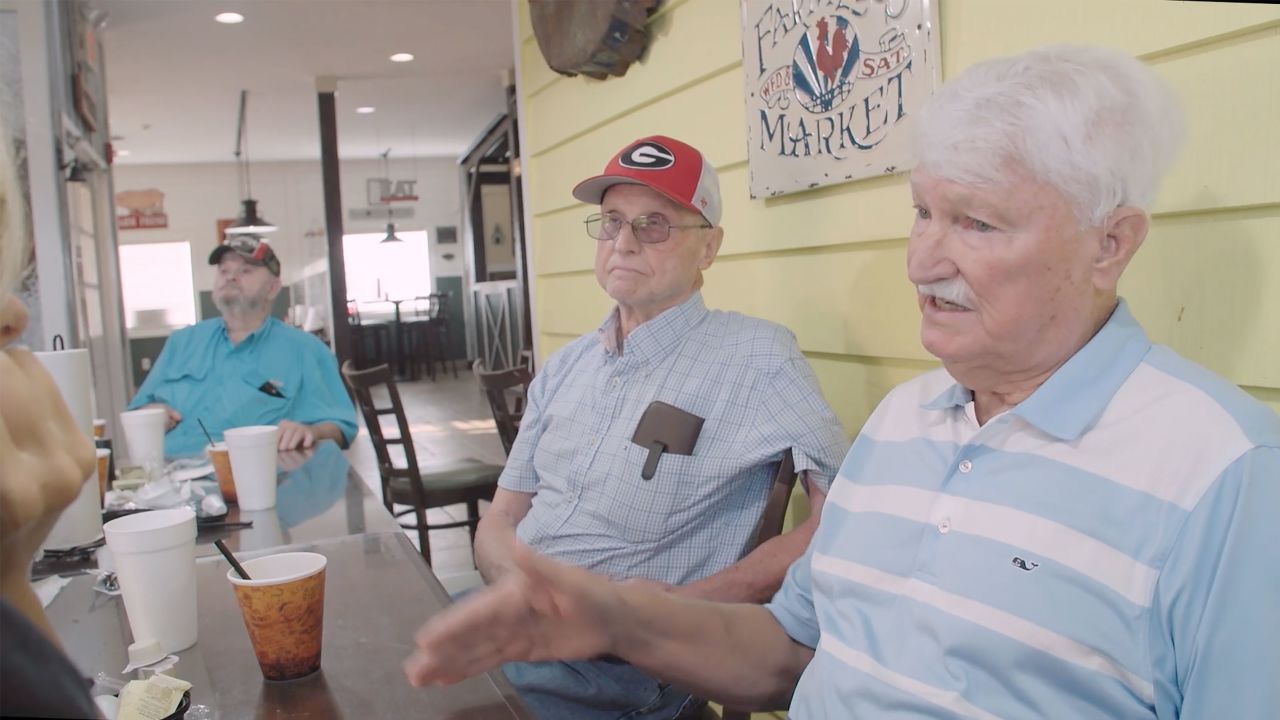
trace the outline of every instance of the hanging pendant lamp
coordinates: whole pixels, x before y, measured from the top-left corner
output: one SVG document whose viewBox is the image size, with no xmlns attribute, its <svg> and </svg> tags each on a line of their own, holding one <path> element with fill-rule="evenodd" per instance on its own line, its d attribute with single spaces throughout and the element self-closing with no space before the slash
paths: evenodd
<svg viewBox="0 0 1280 720">
<path fill-rule="evenodd" d="M 279 228 L 266 220 L 258 214 L 256 199 L 247 198 L 242 201 L 242 209 L 234 224 L 224 231 L 229 234 L 257 234 L 273 232 Z"/>
<path fill-rule="evenodd" d="M 239 166 L 242 195 L 241 209 L 233 225 L 225 229 L 225 234 L 260 234 L 273 232 L 279 229 L 260 215 L 257 206 L 257 200 L 252 197 L 249 163 L 246 121 L 247 90 L 241 90 L 235 157 Z"/>
<path fill-rule="evenodd" d="M 404 241 L 395 234 L 395 223 L 390 221 L 392 209 L 388 207 L 388 213 L 389 221 L 386 226 L 386 236 L 378 243 L 399 243 Z M 389 155 L 392 148 L 388 148 L 381 156 L 383 160 L 384 170 L 384 176 L 388 181 L 390 180 L 389 161 Z"/>
<path fill-rule="evenodd" d="M 395 234 L 395 224 L 392 222 L 388 222 L 386 226 L 386 235 L 378 244 L 396 242 L 405 242 Z"/>
</svg>

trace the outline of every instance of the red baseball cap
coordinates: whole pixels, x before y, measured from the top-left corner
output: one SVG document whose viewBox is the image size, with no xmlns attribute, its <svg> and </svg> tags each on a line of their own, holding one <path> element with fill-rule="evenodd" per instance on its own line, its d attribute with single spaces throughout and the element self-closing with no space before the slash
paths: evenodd
<svg viewBox="0 0 1280 720">
<path fill-rule="evenodd" d="M 612 158 L 601 174 L 580 182 L 573 190 L 573 196 L 582 202 L 599 205 L 606 191 L 615 184 L 635 184 L 649 187 L 684 207 L 699 213 L 713 226 L 718 226 L 721 218 L 722 206 L 717 174 L 700 151 L 685 143 L 666 136 L 656 135 L 637 140 L 627 145 Z"/>
</svg>

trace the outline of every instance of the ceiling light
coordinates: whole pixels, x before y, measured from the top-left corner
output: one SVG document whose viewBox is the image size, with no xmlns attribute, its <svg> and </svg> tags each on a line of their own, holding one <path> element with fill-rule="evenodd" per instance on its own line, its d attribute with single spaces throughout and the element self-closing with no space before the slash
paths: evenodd
<svg viewBox="0 0 1280 720">
<path fill-rule="evenodd" d="M 257 199 L 247 198 L 242 201 L 242 209 L 233 225 L 228 227 L 223 231 L 227 234 L 256 234 L 274 232 L 279 228 L 266 220 L 257 213 Z"/>
<path fill-rule="evenodd" d="M 389 59 L 393 62 L 402 63 L 412 61 L 415 57 L 412 53 L 400 52 L 391 55 Z"/>
<path fill-rule="evenodd" d="M 361 106 L 356 108 L 356 113 L 361 114 L 370 114 L 375 112 L 376 108 L 372 106 Z"/>
<path fill-rule="evenodd" d="M 247 90 L 241 90 L 235 155 L 240 176 L 242 203 L 241 210 L 234 223 L 223 231 L 227 234 L 256 234 L 273 232 L 279 229 L 260 215 L 257 208 L 257 200 L 252 197 L 246 120 Z"/>
<path fill-rule="evenodd" d="M 245 18 L 242 14 L 234 12 L 224 12 L 216 15 L 214 19 L 218 22 L 224 24 L 237 24 L 243 22 Z"/>
<path fill-rule="evenodd" d="M 125 149 L 114 150 L 114 154 L 119 157 L 125 157 L 130 155 L 132 151 Z"/>
<path fill-rule="evenodd" d="M 386 226 L 386 234 L 384 238 L 378 242 L 379 244 L 386 243 L 399 243 L 404 241 L 395 234 L 395 224 L 389 221 Z"/>
<path fill-rule="evenodd" d="M 394 217 L 392 209 L 388 206 L 388 222 L 386 226 L 386 235 L 379 243 L 403 243 L 404 241 L 395 234 L 396 226 L 390 219 Z M 391 152 L 391 148 L 389 148 L 381 154 L 383 160 L 384 172 L 384 178 L 389 181 L 390 177 L 389 160 L 389 156 Z M 385 197 L 383 202 L 389 202 Z"/>
</svg>

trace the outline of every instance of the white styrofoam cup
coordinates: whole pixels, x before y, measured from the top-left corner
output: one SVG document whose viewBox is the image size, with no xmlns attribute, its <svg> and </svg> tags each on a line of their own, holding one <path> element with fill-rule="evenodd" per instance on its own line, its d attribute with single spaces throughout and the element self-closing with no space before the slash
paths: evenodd
<svg viewBox="0 0 1280 720">
<path fill-rule="evenodd" d="M 274 508 L 276 504 L 277 458 L 278 427 L 273 425 L 261 426 L 251 426 L 229 429 L 224 432 L 224 438 L 228 451 L 238 503 L 241 510 L 252 511 Z"/>
<path fill-rule="evenodd" d="M 136 513 L 112 520 L 103 526 L 107 546 L 113 559 L 134 641 L 156 640 L 166 654 L 181 651 L 197 642 L 197 621 L 195 543 L 197 531 L 195 514 L 187 507 Z"/>
<path fill-rule="evenodd" d="M 158 472 L 164 466 L 164 440 L 168 415 L 164 408 L 151 407 L 122 412 L 120 418 L 130 461 L 133 465 L 140 466 Z"/>
</svg>

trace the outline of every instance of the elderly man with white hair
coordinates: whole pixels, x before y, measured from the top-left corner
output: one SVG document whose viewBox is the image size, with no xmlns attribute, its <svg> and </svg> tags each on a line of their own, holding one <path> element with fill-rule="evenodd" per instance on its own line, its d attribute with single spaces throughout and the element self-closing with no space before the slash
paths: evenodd
<svg viewBox="0 0 1280 720">
<path fill-rule="evenodd" d="M 868 717 L 1262 718 L 1280 713 L 1280 544 L 1274 514 L 1280 506 L 1280 418 L 1237 388 L 1149 340 L 1116 292 L 1121 274 L 1147 235 L 1151 199 L 1179 144 L 1180 111 L 1155 73 L 1125 54 L 1099 48 L 1055 47 L 979 64 L 943 86 L 920 118 L 919 161 L 910 179 L 916 215 L 908 247 L 908 277 L 918 287 L 924 345 L 944 366 L 891 391 L 867 422 L 834 481 L 813 541 L 769 606 L 712 604 L 630 589 L 526 552 L 520 573 L 425 625 L 405 670 L 412 683 L 450 682 L 511 658 L 582 657 L 609 652 L 700 694 L 742 707 L 789 706 L 792 718 Z"/>
</svg>

